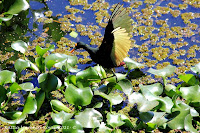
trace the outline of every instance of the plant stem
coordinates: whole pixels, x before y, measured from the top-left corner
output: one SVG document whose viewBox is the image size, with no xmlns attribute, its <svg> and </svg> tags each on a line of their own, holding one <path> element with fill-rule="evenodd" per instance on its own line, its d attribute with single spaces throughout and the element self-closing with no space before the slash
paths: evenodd
<svg viewBox="0 0 200 133">
<path fill-rule="evenodd" d="M 8 99 L 5 104 L 1 107 L 1 110 L 3 110 L 6 106 L 10 100 L 11 99 L 11 95 L 9 98 L 8 96 Z"/>
</svg>

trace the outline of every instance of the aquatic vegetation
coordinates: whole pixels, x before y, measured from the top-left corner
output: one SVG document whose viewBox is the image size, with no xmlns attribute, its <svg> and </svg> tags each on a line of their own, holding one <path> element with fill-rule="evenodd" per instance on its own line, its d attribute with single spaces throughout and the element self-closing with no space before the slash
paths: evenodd
<svg viewBox="0 0 200 133">
<path fill-rule="evenodd" d="M 99 0 L 93 2 L 89 2 L 85 0 L 69 0 L 68 4 L 64 5 L 64 12 L 56 14 L 48 8 L 48 1 L 46 1 L 45 11 L 42 13 L 38 10 L 25 10 L 29 7 L 23 8 L 12 8 L 9 4 L 5 6 L 5 0 L 0 3 L 0 56 L 1 60 L 0 73 L 0 114 L 1 132 L 9 132 L 5 127 L 13 126 L 10 132 L 18 132 L 22 131 L 33 132 L 77 132 L 158 132 L 162 131 L 173 132 L 178 131 L 199 132 L 199 105 L 200 107 L 199 91 L 200 74 L 199 60 L 199 25 L 198 21 L 200 14 L 194 11 L 200 7 L 199 0 L 186 0 L 179 2 L 167 2 L 152 0 L 135 1 L 123 0 L 129 11 L 132 18 L 133 29 L 131 34 L 132 40 L 132 46 L 129 57 L 125 61 L 126 65 L 122 73 L 116 72 L 117 79 L 110 73 L 100 66 L 88 67 L 83 70 L 77 69 L 86 64 L 90 65 L 91 60 L 87 52 L 77 51 L 72 55 L 69 51 L 75 44 L 76 40 L 85 37 L 89 44 L 99 46 L 103 38 L 103 34 L 102 30 L 107 24 L 110 12 L 116 4 L 111 5 L 110 2 Z M 28 12 L 36 13 L 40 13 L 40 18 L 34 17 L 34 23 L 29 23 Z M 26 0 L 18 0 L 23 5 L 27 5 Z M 36 126 L 42 129 L 29 129 Z M 28 26 L 33 25 L 33 30 L 30 30 Z M 87 21 L 87 19 L 94 19 L 94 22 Z M 87 12 L 93 13 L 88 17 Z M 35 38 L 30 36 L 31 34 L 35 35 Z M 70 128 L 59 128 L 61 127 L 72 127 Z"/>
</svg>

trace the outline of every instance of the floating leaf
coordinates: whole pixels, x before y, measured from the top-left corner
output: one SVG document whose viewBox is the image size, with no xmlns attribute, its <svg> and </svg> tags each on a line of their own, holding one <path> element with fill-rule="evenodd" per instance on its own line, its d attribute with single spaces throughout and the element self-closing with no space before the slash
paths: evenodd
<svg viewBox="0 0 200 133">
<path fill-rule="evenodd" d="M 7 117 L 12 118 L 10 119 L 15 119 L 19 118 L 22 114 L 22 112 L 20 111 L 15 111 L 11 112 L 5 112 L 4 116 L 5 115 Z"/>
<path fill-rule="evenodd" d="M 136 92 L 132 93 L 129 97 L 129 101 L 131 104 L 135 104 L 136 102 L 138 110 L 141 112 L 146 112 L 151 110 L 155 107 L 159 105 L 159 102 L 155 100 L 150 101 L 144 97 L 141 93 Z"/>
<path fill-rule="evenodd" d="M 68 113 L 72 111 L 65 105 L 60 101 L 58 100 L 51 100 L 51 102 L 50 103 L 53 109 L 59 111 L 64 111 Z"/>
<path fill-rule="evenodd" d="M 28 83 L 23 83 L 19 85 L 22 89 L 22 90 L 29 91 L 35 91 L 37 89 L 33 87 L 35 86 L 30 82 L 26 82 Z"/>
<path fill-rule="evenodd" d="M 184 122 L 184 126 L 185 130 L 190 132 L 191 133 L 198 133 L 198 131 L 193 127 L 192 122 L 192 117 L 189 113 L 185 118 Z"/>
<path fill-rule="evenodd" d="M 122 126 L 125 122 L 123 122 L 120 114 L 111 114 L 110 112 L 106 114 L 108 115 L 106 116 L 107 120 L 107 124 L 108 124 L 114 128 Z"/>
<path fill-rule="evenodd" d="M 82 112 L 81 112 L 77 115 L 75 117 L 76 120 L 79 121 L 84 128 L 95 128 L 100 126 L 100 122 L 101 122 L 103 118 L 101 113 L 96 110 L 92 108 L 87 108 Z"/>
<path fill-rule="evenodd" d="M 117 83 L 121 88 L 123 92 L 127 95 L 130 95 L 133 91 L 132 83 L 128 80 L 127 79 L 123 79 L 121 80 Z"/>
<path fill-rule="evenodd" d="M 93 108 L 101 108 L 103 106 L 103 102 L 99 102 L 95 104 Z"/>
<path fill-rule="evenodd" d="M 183 80 L 184 82 L 191 86 L 196 85 L 194 84 L 199 84 L 198 81 L 193 74 L 186 74 L 184 75 L 179 75 L 179 78 Z"/>
<path fill-rule="evenodd" d="M 29 5 L 27 1 L 25 0 L 15 0 L 14 4 L 10 6 L 9 10 L 5 13 L 12 14 L 17 14 L 22 11 L 25 10 L 27 10 L 29 7 Z"/>
<path fill-rule="evenodd" d="M 74 38 L 77 38 L 78 34 L 77 32 L 73 31 L 72 32 L 71 31 L 69 35 Z"/>
<path fill-rule="evenodd" d="M 69 101 L 69 103 L 77 106 L 81 105 L 79 106 L 85 106 L 90 104 L 93 96 L 93 94 L 91 90 L 92 89 L 88 87 L 84 88 L 77 88 L 73 85 L 71 84 L 66 88 L 65 93 L 65 97 L 68 103 Z"/>
<path fill-rule="evenodd" d="M 162 69 L 158 69 L 158 70 L 150 68 L 147 72 L 148 72 L 155 75 L 163 77 L 165 77 L 169 76 L 174 73 L 176 67 L 171 65 L 170 65 L 166 66 L 166 67 Z"/>
<path fill-rule="evenodd" d="M 78 121 L 74 119 L 71 119 L 69 120 L 65 122 L 64 122 L 62 126 L 64 127 L 68 127 L 66 128 L 62 128 L 62 132 L 65 133 L 84 133 L 83 127 L 82 126 Z"/>
<path fill-rule="evenodd" d="M 24 106 L 23 113 L 28 114 L 34 114 L 36 112 L 37 108 L 37 102 L 34 96 L 30 91 L 29 94 L 27 98 Z"/>
<path fill-rule="evenodd" d="M 195 85 L 195 86 L 186 87 L 182 87 L 180 88 L 181 96 L 185 99 L 190 102 L 200 102 L 200 86 L 199 85 Z"/>
<path fill-rule="evenodd" d="M 22 59 L 18 59 L 15 63 L 14 66 L 17 72 L 20 73 L 21 73 L 21 71 L 29 67 L 30 67 L 30 63 L 27 61 Z"/>
<path fill-rule="evenodd" d="M 11 47 L 15 50 L 20 52 L 24 54 L 27 50 L 28 46 L 24 41 L 20 40 L 16 41 L 11 44 Z"/>
<path fill-rule="evenodd" d="M 58 80 L 59 80 L 56 76 L 50 73 L 43 73 L 38 76 L 38 81 L 41 88 L 44 92 L 50 92 L 54 90 L 56 90 L 57 87 L 59 82 Z"/>
<path fill-rule="evenodd" d="M 37 54 L 41 56 L 42 57 L 48 50 L 48 48 L 41 48 L 41 47 L 37 45 L 36 48 L 36 50 Z"/>
<path fill-rule="evenodd" d="M 167 96 L 172 97 L 176 94 L 176 86 L 175 86 L 171 84 L 166 84 L 165 87 L 165 94 L 166 92 Z"/>
<path fill-rule="evenodd" d="M 163 92 L 163 87 L 161 83 L 154 83 L 156 84 L 146 85 L 139 85 L 140 88 L 147 89 L 148 90 L 153 94 L 157 96 L 161 95 Z"/>
<path fill-rule="evenodd" d="M 94 90 L 94 95 L 98 95 L 110 101 L 111 104 L 114 105 L 120 104 L 123 100 L 123 99 L 119 94 L 115 94 L 111 93 L 108 95 L 104 93 L 97 90 L 95 92 Z"/>
<path fill-rule="evenodd" d="M 197 64 L 193 67 L 190 69 L 195 73 L 200 73 L 200 63 Z"/>
<path fill-rule="evenodd" d="M 44 91 L 40 91 L 36 94 L 37 108 L 35 115 L 37 116 L 38 113 L 45 99 L 45 92 Z"/>
<path fill-rule="evenodd" d="M 159 101 L 160 105 L 160 110 L 164 111 L 168 113 L 171 113 L 171 110 L 174 104 L 173 105 L 172 99 L 168 97 L 163 97 L 165 98 L 157 96 L 152 93 L 151 92 L 148 88 L 145 88 L 141 87 L 142 95 L 143 93 L 144 97 L 150 101 L 154 101 L 155 100 Z"/>
<path fill-rule="evenodd" d="M 110 77 L 106 79 L 106 81 L 111 82 L 116 82 L 116 80 L 117 79 L 117 81 L 119 81 L 126 78 L 127 74 L 115 73 L 115 76 Z M 116 77 L 117 77 L 117 78 L 116 78 Z"/>
<path fill-rule="evenodd" d="M 97 72 L 100 77 L 102 78 L 106 78 L 106 76 L 107 78 L 106 73 L 102 66 L 98 65 L 94 67 L 94 68 Z"/>
<path fill-rule="evenodd" d="M 113 130 L 111 128 L 107 127 L 105 123 L 103 122 L 102 121 L 98 129 L 98 131 L 100 133 L 109 133 Z"/>
<path fill-rule="evenodd" d="M 11 95 L 15 93 L 18 93 L 19 90 L 23 90 L 22 89 L 17 82 L 14 82 L 9 88 L 11 92 Z"/>
<path fill-rule="evenodd" d="M 18 124 L 22 123 L 25 119 L 27 114 L 23 113 L 22 114 L 22 115 L 16 119 L 12 120 L 8 120 L 0 116 L 0 121 L 10 124 Z"/>
<path fill-rule="evenodd" d="M 89 86 L 90 83 L 95 81 L 100 80 L 100 78 L 96 70 L 92 67 L 91 67 L 87 69 L 79 72 L 76 74 L 76 78 L 77 84 L 81 85 L 80 84 L 84 86 L 82 87 L 86 87 Z"/>
<path fill-rule="evenodd" d="M 0 71 L 0 85 L 3 85 L 7 83 L 11 83 L 15 82 L 16 78 L 16 74 L 13 72 L 6 70 L 2 70 L 4 71 Z"/>
<path fill-rule="evenodd" d="M 67 113 L 63 111 L 62 111 L 58 113 L 51 113 L 51 116 L 54 122 L 56 122 L 58 124 L 62 124 L 66 121 L 70 119 L 73 115 L 72 113 Z"/>
<path fill-rule="evenodd" d="M 125 62 L 129 70 L 142 67 L 145 66 L 145 65 L 137 62 L 133 60 L 128 57 L 126 57 L 125 59 L 124 57 L 124 62 Z"/>
<path fill-rule="evenodd" d="M 181 101 L 178 101 L 177 99 L 176 103 L 176 107 L 174 108 L 173 108 L 172 112 L 178 111 L 180 112 L 175 118 L 168 122 L 168 126 L 172 129 L 183 129 L 184 127 L 184 122 L 186 118 L 185 116 L 187 116 L 187 115 L 192 113 L 193 114 L 194 114 L 200 115 L 196 112 L 197 113 L 193 113 L 194 112 L 194 108 L 192 111 L 193 112 L 190 112 L 191 108 L 190 106 Z"/>
<path fill-rule="evenodd" d="M 124 126 L 125 124 L 127 127 L 134 128 L 134 127 L 131 121 L 126 115 L 122 114 L 120 114 L 121 116 L 121 120 L 125 122 Z"/>
<path fill-rule="evenodd" d="M 67 88 L 69 84 L 73 84 L 75 87 L 76 83 L 76 76 L 74 75 L 69 75 L 65 78 L 65 82 L 64 83 Z"/>
</svg>

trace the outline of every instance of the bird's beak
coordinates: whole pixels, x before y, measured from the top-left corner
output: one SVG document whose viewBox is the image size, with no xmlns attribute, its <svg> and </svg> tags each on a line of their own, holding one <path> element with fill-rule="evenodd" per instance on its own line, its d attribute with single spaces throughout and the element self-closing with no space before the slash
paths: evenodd
<svg viewBox="0 0 200 133">
<path fill-rule="evenodd" d="M 72 53 L 74 52 L 76 48 L 75 48 L 74 48 L 69 52 Z M 77 46 L 77 42 L 75 45 L 75 47 Z"/>
</svg>

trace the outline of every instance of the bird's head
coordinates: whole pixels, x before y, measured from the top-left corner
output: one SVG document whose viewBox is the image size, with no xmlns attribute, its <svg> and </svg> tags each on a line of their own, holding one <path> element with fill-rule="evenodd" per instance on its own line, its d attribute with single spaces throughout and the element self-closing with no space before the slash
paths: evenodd
<svg viewBox="0 0 200 133">
<path fill-rule="evenodd" d="M 81 48 L 84 48 L 86 44 L 82 42 L 78 42 L 74 45 L 76 46 L 71 50 L 71 54 L 74 50 Z"/>
</svg>

